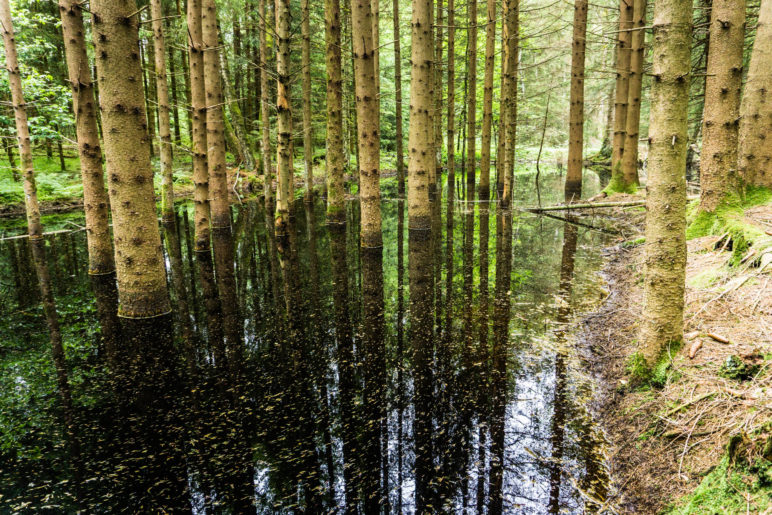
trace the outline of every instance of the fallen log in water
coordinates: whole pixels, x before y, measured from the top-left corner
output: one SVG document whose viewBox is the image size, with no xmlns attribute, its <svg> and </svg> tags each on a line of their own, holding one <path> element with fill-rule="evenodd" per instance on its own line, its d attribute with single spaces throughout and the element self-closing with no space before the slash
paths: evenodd
<svg viewBox="0 0 772 515">
<path fill-rule="evenodd" d="M 540 207 L 524 208 L 524 210 L 531 212 L 561 211 L 579 209 L 606 208 L 622 207 L 643 206 L 647 202 L 644 200 L 635 200 L 637 201 L 617 202 L 611 202 L 575 204 L 568 204 Z"/>
</svg>

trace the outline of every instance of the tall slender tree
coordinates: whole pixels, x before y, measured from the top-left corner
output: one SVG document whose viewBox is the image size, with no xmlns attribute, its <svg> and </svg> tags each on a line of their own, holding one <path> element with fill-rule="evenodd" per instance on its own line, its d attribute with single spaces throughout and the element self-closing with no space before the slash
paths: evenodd
<svg viewBox="0 0 772 515">
<path fill-rule="evenodd" d="M 206 98 L 206 93 L 204 77 L 204 60 L 203 53 L 204 49 L 202 35 L 201 0 L 187 0 L 187 23 L 191 100 L 192 151 L 194 192 L 194 216 L 195 248 L 196 252 L 210 252 L 210 212 L 208 166 L 207 159 Z"/>
<path fill-rule="evenodd" d="M 503 25 L 502 36 L 504 52 L 502 58 L 502 73 L 503 77 L 501 89 L 500 101 L 504 104 L 502 108 L 500 128 L 500 137 L 502 141 L 497 158 L 498 173 L 502 184 L 500 199 L 502 207 L 507 207 L 511 201 L 514 176 L 514 158 L 517 130 L 517 76 L 519 64 L 518 52 L 519 48 L 519 0 L 506 0 L 503 10 Z"/>
<path fill-rule="evenodd" d="M 448 191 L 447 195 L 449 204 L 453 202 L 455 195 L 455 140 L 456 136 L 455 107 L 455 6 L 454 0 L 448 0 L 448 14 L 447 21 L 448 25 L 447 70 L 447 139 L 446 143 L 447 151 L 447 179 Z M 450 204 L 447 211 L 450 213 Z"/>
<path fill-rule="evenodd" d="M 703 142 L 700 164 L 700 209 L 712 213 L 723 199 L 727 192 L 737 185 L 737 164 L 738 122 L 742 84 L 743 46 L 745 34 L 745 0 L 713 0 L 709 36 L 709 50 L 706 74 L 705 95 L 703 121 Z"/>
<path fill-rule="evenodd" d="M 115 271 L 112 244 L 108 221 L 108 200 L 102 165 L 102 155 L 96 119 L 96 103 L 87 53 L 81 3 L 75 0 L 60 0 L 59 5 L 68 73 L 68 78 L 72 92 L 83 189 L 85 221 L 89 260 L 89 273 L 94 275 L 109 274 Z"/>
<path fill-rule="evenodd" d="M 487 0 L 486 20 L 486 38 L 483 93 L 483 110 L 481 144 L 480 177 L 478 191 L 480 201 L 488 201 L 490 196 L 491 134 L 492 130 L 493 106 L 493 79 L 495 59 L 496 4 L 496 0 Z"/>
<path fill-rule="evenodd" d="M 273 176 L 271 154 L 270 127 L 269 86 L 268 63 L 267 38 L 266 0 L 259 0 L 259 41 L 261 101 L 260 112 L 261 147 L 262 163 L 264 179 L 264 196 L 267 210 L 271 203 L 273 189 Z"/>
<path fill-rule="evenodd" d="M 344 161 L 342 111 L 342 70 L 340 0 L 325 0 L 326 56 L 327 84 L 327 152 L 326 156 L 327 178 L 327 223 L 345 223 Z"/>
<path fill-rule="evenodd" d="M 622 173 L 623 189 L 629 191 L 637 187 L 639 183 L 638 174 L 638 145 L 640 121 L 641 98 L 645 47 L 646 0 L 633 0 L 631 48 L 630 68 L 628 86 L 628 104 L 626 117 L 624 151 L 622 155 Z"/>
<path fill-rule="evenodd" d="M 394 61 L 395 103 L 396 118 L 395 125 L 395 131 L 397 162 L 396 162 L 398 185 L 398 193 L 400 198 L 404 198 L 405 192 L 404 142 L 403 127 L 403 117 L 402 112 L 403 108 L 402 89 L 402 72 L 400 34 L 400 25 L 399 0 L 393 0 Z"/>
<path fill-rule="evenodd" d="M 174 221 L 173 163 L 170 118 L 169 92 L 166 68 L 166 48 L 163 27 L 164 16 L 160 0 L 151 0 L 150 4 L 152 29 L 154 42 L 154 58 L 159 121 L 158 129 L 162 184 L 161 189 L 161 212 L 164 222 Z"/>
<path fill-rule="evenodd" d="M 142 88 L 138 33 L 139 19 L 134 1 L 106 0 L 95 0 L 91 5 L 93 20 L 92 32 L 95 46 L 109 192 L 112 214 L 119 299 L 119 316 L 130 318 L 152 318 L 170 312 L 170 305 L 153 189 L 153 174 L 150 162 L 149 141 Z"/>
<path fill-rule="evenodd" d="M 310 202 L 313 197 L 313 160 L 312 137 L 311 110 L 311 66 L 310 41 L 311 37 L 310 28 L 310 19 L 309 0 L 301 0 L 301 7 L 302 56 L 302 78 L 303 100 L 303 135 L 304 167 L 306 186 L 305 199 Z"/>
<path fill-rule="evenodd" d="M 275 36 L 278 41 L 276 48 L 277 99 L 276 103 L 278 116 L 277 130 L 278 134 L 277 143 L 277 175 L 278 173 L 276 208 L 276 229 L 281 234 L 286 231 L 289 215 L 292 166 L 291 144 L 292 134 L 292 116 L 289 63 L 290 57 L 290 9 L 289 0 L 276 0 L 275 7 Z"/>
<path fill-rule="evenodd" d="M 379 117 L 377 97 L 377 85 L 375 77 L 375 52 L 372 25 L 372 14 L 370 4 L 366 2 L 354 2 L 352 6 L 352 32 L 356 85 L 357 128 L 358 134 L 360 198 L 362 218 L 361 223 L 361 246 L 366 247 L 378 247 L 382 246 L 380 203 L 380 138 Z"/>
<path fill-rule="evenodd" d="M 649 132 L 650 143 L 647 188 L 647 199 L 644 300 L 640 340 L 640 354 L 651 367 L 666 346 L 683 338 L 683 318 L 686 256 L 685 233 L 686 222 L 685 217 L 686 190 L 685 179 L 687 132 L 688 93 L 691 63 L 690 57 L 692 28 L 691 0 L 656 0 L 654 11 L 653 78 Z"/>
<path fill-rule="evenodd" d="M 214 0 L 202 0 L 201 15 L 205 91 L 206 95 L 206 116 L 207 158 L 209 181 L 211 220 L 211 228 L 223 228 L 231 226 L 227 171 L 225 153 L 224 97 L 221 82 L 217 17 L 217 8 Z"/>
<path fill-rule="evenodd" d="M 624 190 L 624 185 L 621 162 L 624 149 L 629 88 L 630 61 L 631 55 L 630 49 L 632 34 L 630 30 L 632 23 L 633 0 L 620 0 L 619 9 L 619 20 L 617 36 L 617 64 L 615 94 L 614 121 L 614 132 L 612 142 L 612 181 L 609 186 L 611 190 Z"/>
<path fill-rule="evenodd" d="M 467 95 L 466 102 L 467 112 L 466 121 L 467 125 L 466 136 L 467 142 L 466 147 L 466 189 L 467 199 L 473 199 L 475 190 L 476 168 L 476 145 L 477 133 L 476 129 L 477 89 L 477 45 L 478 41 L 477 34 L 477 0 L 468 0 L 468 42 L 467 67 Z"/>
<path fill-rule="evenodd" d="M 770 98 L 769 89 L 772 82 L 772 21 L 772 0 L 762 0 L 760 7 L 756 35 L 741 103 L 740 114 L 738 169 L 742 180 L 747 184 L 772 187 L 772 128 L 772 98 Z"/>
<path fill-rule="evenodd" d="M 576 0 L 574 6 L 571 72 L 570 104 L 569 111 L 569 143 L 567 169 L 564 194 L 566 202 L 578 201 L 581 197 L 582 185 L 584 129 L 584 88 L 586 37 L 588 4 L 587 0 Z"/>
</svg>

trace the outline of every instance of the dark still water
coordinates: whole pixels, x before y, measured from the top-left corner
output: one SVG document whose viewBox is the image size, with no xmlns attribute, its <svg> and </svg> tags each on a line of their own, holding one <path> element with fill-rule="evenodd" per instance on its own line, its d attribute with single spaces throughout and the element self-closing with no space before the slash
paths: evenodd
<svg viewBox="0 0 772 515">
<path fill-rule="evenodd" d="M 600 249 L 610 241 L 608 233 L 585 226 L 472 202 L 434 203 L 432 233 L 409 231 L 403 202 L 383 200 L 383 249 L 359 249 L 358 203 L 348 201 L 346 226 L 325 226 L 323 201 L 295 204 L 288 237 L 275 239 L 261 201 L 233 206 L 233 233 L 213 235 L 213 257 L 192 253 L 192 205 L 179 205 L 177 225 L 164 228 L 163 239 L 175 312 L 158 320 L 117 321 L 114 281 L 88 277 L 85 241 L 78 214 L 46 219 L 46 229 L 76 229 L 47 237 L 48 266 L 61 324 L 65 358 L 53 360 L 27 239 L 3 239 L 0 252 L 0 512 L 26 512 L 365 513 L 574 513 L 602 511 L 608 483 L 602 434 L 591 418 L 592 379 L 586 376 L 571 328 L 576 316 L 598 304 L 602 296 Z M 545 204 L 561 196 L 557 177 L 541 195 Z"/>
</svg>

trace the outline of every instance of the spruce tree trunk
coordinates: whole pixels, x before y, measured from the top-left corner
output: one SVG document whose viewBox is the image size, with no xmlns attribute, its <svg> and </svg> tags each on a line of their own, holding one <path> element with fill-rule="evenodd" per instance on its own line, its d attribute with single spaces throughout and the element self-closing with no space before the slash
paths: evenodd
<svg viewBox="0 0 772 515">
<path fill-rule="evenodd" d="M 638 148 L 643 70 L 645 50 L 645 34 L 646 0 L 634 0 L 633 11 L 631 45 L 630 71 L 628 85 L 628 103 L 626 119 L 624 150 L 622 154 L 622 177 L 625 190 L 631 190 L 637 187 L 639 183 L 638 174 Z"/>
<path fill-rule="evenodd" d="M 24 99 L 10 8 L 8 0 L 1 0 L 0 5 L 0 29 L 3 35 L 3 40 L 6 53 L 5 58 L 5 66 L 8 71 L 12 105 L 14 113 L 21 166 L 24 178 L 23 184 L 28 231 L 30 240 L 42 238 L 42 229 L 33 163 L 30 135 L 27 114 L 27 105 Z"/>
<path fill-rule="evenodd" d="M 770 84 L 772 84 L 772 14 L 772 0 L 762 0 L 760 8 L 757 29 L 740 110 L 739 148 L 738 167 L 741 179 L 746 184 L 772 188 L 772 98 L 770 98 Z"/>
<path fill-rule="evenodd" d="M 737 186 L 737 155 L 739 110 L 742 85 L 743 47 L 745 32 L 745 0 L 713 0 L 711 19 L 703 120 L 703 141 L 700 163 L 700 210 L 712 213 L 725 197 L 726 193 Z"/>
<path fill-rule="evenodd" d="M 111 273 L 115 271 L 113 251 L 108 219 L 108 196 L 105 188 L 102 164 L 102 154 L 96 120 L 96 103 L 84 36 L 84 28 L 81 4 L 75 0 L 60 0 L 59 5 L 70 87 L 72 91 L 83 188 L 85 220 L 89 261 L 89 273 L 94 275 Z"/>
<path fill-rule="evenodd" d="M 159 119 L 159 148 L 162 180 L 161 187 L 161 211 L 162 219 L 167 222 L 174 218 L 174 203 L 172 150 L 169 97 L 168 85 L 166 69 L 166 57 L 165 40 L 163 32 L 163 13 L 160 0 L 150 0 L 150 5 L 154 43 L 155 71 Z"/>
<path fill-rule="evenodd" d="M 398 186 L 398 194 L 401 199 L 405 197 L 405 177 L 403 135 L 403 113 L 401 57 L 400 30 L 399 0 L 393 0 L 393 17 L 395 84 L 395 106 L 396 114 L 395 131 L 397 162 L 396 162 Z"/>
<path fill-rule="evenodd" d="M 432 36 L 431 0 L 413 0 L 412 27 L 409 137 L 408 146 L 410 155 L 408 166 L 409 183 L 408 196 L 408 228 L 416 230 L 429 230 L 431 219 L 428 193 L 430 172 L 434 166 L 433 145 L 433 130 L 430 114 L 433 108 L 432 73 L 432 65 L 434 48 Z"/>
<path fill-rule="evenodd" d="M 621 162 L 624 149 L 627 113 L 629 86 L 630 62 L 631 54 L 630 49 L 632 34 L 630 30 L 632 23 L 633 0 L 620 0 L 620 13 L 617 38 L 617 74 L 615 90 L 614 129 L 612 144 L 612 181 L 610 186 L 613 191 L 624 191 L 624 181 Z"/>
<path fill-rule="evenodd" d="M 484 201 L 489 200 L 490 196 L 491 137 L 492 125 L 493 87 L 493 79 L 495 56 L 496 0 L 487 0 L 486 48 L 485 53 L 484 84 L 482 129 L 479 192 L 479 200 Z"/>
<path fill-rule="evenodd" d="M 311 60 L 310 53 L 310 19 L 309 0 L 301 0 L 301 9 L 302 55 L 303 120 L 303 137 L 304 167 L 306 186 L 305 199 L 310 202 L 313 198 L 313 159 L 312 138 L 311 115 L 311 79 L 310 64 Z"/>
<path fill-rule="evenodd" d="M 499 146 L 504 154 L 503 167 L 498 170 L 503 180 L 503 187 L 500 200 L 503 208 L 509 207 L 512 198 L 514 175 L 517 120 L 517 76 L 519 59 L 518 55 L 519 47 L 519 0 L 507 0 L 505 5 L 502 38 L 504 42 L 504 63 L 502 72 L 504 76 L 502 82 L 501 101 L 504 105 L 504 114 L 501 115 L 503 119 L 501 124 L 503 144 Z"/>
<path fill-rule="evenodd" d="M 210 218 L 209 185 L 207 158 L 206 98 L 204 75 L 204 65 L 201 14 L 201 0 L 187 0 L 187 16 L 189 65 L 190 75 L 192 144 L 193 157 L 194 207 L 195 247 L 196 252 L 208 252 L 210 248 Z"/>
<path fill-rule="evenodd" d="M 466 100 L 467 114 L 466 120 L 467 128 L 466 132 L 467 146 L 465 167 L 466 169 L 466 199 L 471 201 L 474 197 L 476 173 L 476 142 L 477 134 L 476 130 L 477 84 L 477 0 L 469 0 L 468 7 L 468 42 L 467 67 L 467 96 Z"/>
<path fill-rule="evenodd" d="M 206 94 L 206 116 L 207 158 L 209 181 L 211 220 L 211 229 L 230 227 L 231 222 L 230 217 L 228 182 L 225 155 L 225 124 L 223 110 L 224 99 L 221 82 L 218 42 L 217 12 L 214 0 L 203 0 L 201 9 L 204 75 L 204 79 Z"/>
<path fill-rule="evenodd" d="M 328 223 L 345 224 L 344 160 L 342 113 L 342 72 L 340 0 L 325 0 L 325 10 L 326 62 L 327 78 L 326 89 L 327 99 L 326 142 L 327 206 L 326 218 Z"/>
<path fill-rule="evenodd" d="M 447 181 L 448 189 L 447 198 L 449 203 L 453 202 L 455 195 L 455 151 L 456 130 L 455 113 L 455 10 L 454 0 L 448 0 L 448 41 L 447 82 L 447 140 L 446 144 L 447 150 Z M 447 213 L 451 212 L 450 205 Z"/>
<path fill-rule="evenodd" d="M 570 97 L 569 120 L 569 145 L 564 196 L 566 203 L 581 200 L 583 166 L 583 154 L 584 104 L 584 88 L 586 37 L 588 0 L 576 0 L 574 6 Z"/>
<path fill-rule="evenodd" d="M 259 0 L 259 41 L 261 98 L 260 113 L 261 141 L 261 155 L 263 163 L 264 185 L 264 196 L 267 209 L 271 201 L 273 190 L 273 176 L 271 158 L 270 131 L 269 88 L 269 82 L 267 66 L 268 66 L 266 15 L 266 0 Z"/>
<path fill-rule="evenodd" d="M 179 108 L 178 87 L 175 56 L 174 51 L 175 42 L 167 47 L 167 57 L 169 64 L 169 68 L 171 95 L 171 112 L 174 125 L 174 134 L 172 150 L 172 159 L 174 152 L 174 146 L 181 144 L 181 134 Z M 171 26 L 167 19 L 165 25 L 168 32 L 171 28 Z M 177 16 L 182 16 L 178 12 Z"/>
<path fill-rule="evenodd" d="M 352 4 L 352 33 L 356 91 L 357 125 L 357 137 L 359 153 L 359 170 L 360 198 L 362 219 L 361 226 L 361 247 L 382 247 L 380 203 L 380 135 L 376 77 L 375 72 L 375 52 L 372 25 L 373 17 L 370 4 L 366 2 Z"/>
<path fill-rule="evenodd" d="M 231 75 L 228 63 L 226 47 L 222 45 L 223 51 L 220 55 L 220 70 L 222 78 L 222 87 L 224 95 L 224 101 L 228 108 L 232 123 L 229 123 L 228 118 L 223 118 L 226 124 L 226 133 L 230 130 L 235 138 L 235 144 L 238 150 L 238 153 L 243 162 L 245 169 L 251 171 L 255 169 L 255 161 L 252 151 L 251 139 L 245 128 L 246 124 L 241 109 L 237 94 L 230 79 Z M 227 125 L 231 126 L 227 130 Z M 223 38 L 219 38 L 221 42 Z"/>
<path fill-rule="evenodd" d="M 692 17 L 690 0 L 657 0 L 654 11 L 653 30 L 654 37 L 649 138 L 650 144 L 647 189 L 646 243 L 644 301 L 640 339 L 640 352 L 648 366 L 652 366 L 669 343 L 682 341 L 686 254 L 685 233 L 686 222 L 685 217 L 686 190 L 685 177 L 687 134 L 688 91 L 690 82 Z"/>
<path fill-rule="evenodd" d="M 277 173 L 278 177 L 277 188 L 276 216 L 275 223 L 278 236 L 283 235 L 286 231 L 289 216 L 291 179 L 292 169 L 291 149 L 292 129 L 292 119 L 289 62 L 290 58 L 290 11 L 289 0 L 277 0 L 275 6 L 276 25 L 275 32 L 278 43 L 276 47 L 277 99 L 276 103 L 278 116 L 277 131 Z"/>
<path fill-rule="evenodd" d="M 153 173 L 150 162 L 150 146 L 141 79 L 142 75 L 138 35 L 139 18 L 134 1 L 94 0 L 91 5 L 93 20 L 93 34 L 97 63 L 105 151 L 115 247 L 116 267 L 119 297 L 119 316 L 127 318 L 146 318 L 157 317 L 170 312 L 170 307 L 153 187 Z"/>
<path fill-rule="evenodd" d="M 15 158 L 13 150 L 13 145 L 8 138 L 4 137 L 2 139 L 11 171 L 13 182 L 19 182 L 21 179 Z"/>
<path fill-rule="evenodd" d="M 442 91 L 443 87 L 442 70 L 442 55 L 443 43 L 442 38 L 443 16 L 443 0 L 437 0 L 435 17 L 436 21 L 435 25 L 436 31 L 433 36 L 435 43 L 434 73 L 435 81 L 434 89 L 435 93 L 435 104 L 433 112 L 433 128 L 434 132 L 433 137 L 435 145 L 434 153 L 435 157 L 435 166 L 432 179 L 432 187 L 436 195 L 432 200 L 440 200 L 442 192 L 441 180 L 442 178 L 442 148 L 443 144 L 442 131 L 442 106 L 443 96 Z"/>
</svg>

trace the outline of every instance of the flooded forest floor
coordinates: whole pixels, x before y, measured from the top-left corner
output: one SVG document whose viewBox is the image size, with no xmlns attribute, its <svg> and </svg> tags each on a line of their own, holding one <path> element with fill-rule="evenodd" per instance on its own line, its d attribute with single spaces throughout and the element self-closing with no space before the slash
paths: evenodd
<svg viewBox="0 0 772 515">
<path fill-rule="evenodd" d="M 633 362 L 643 300 L 644 263 L 645 253 L 642 237 L 605 250 L 607 259 L 603 272 L 608 283 L 609 295 L 599 310 L 581 319 L 580 336 L 590 354 L 589 362 L 601 386 L 597 408 L 609 442 L 609 460 L 617 494 L 606 501 L 620 512 L 651 513 L 772 513 L 772 286 L 772 207 L 767 191 L 741 206 L 720 214 L 709 224 L 690 213 L 684 343 L 670 347 L 647 378 L 636 378 Z M 644 215 L 640 208 L 612 214 L 626 224 L 638 225 L 642 233 Z"/>
</svg>

